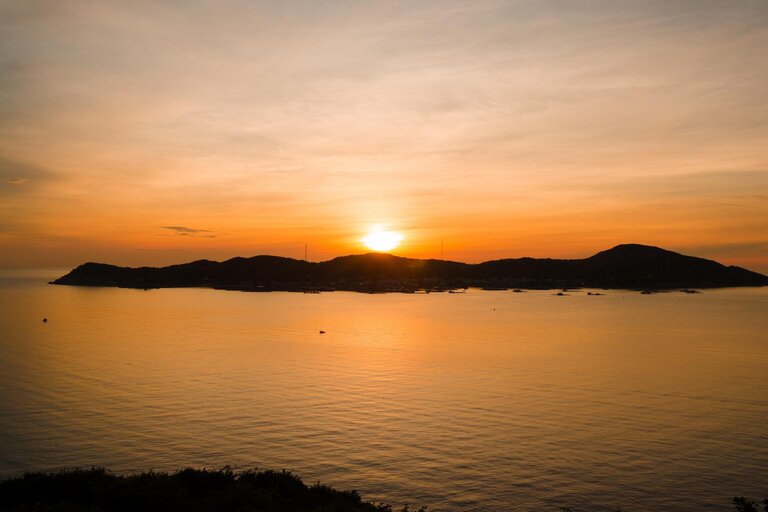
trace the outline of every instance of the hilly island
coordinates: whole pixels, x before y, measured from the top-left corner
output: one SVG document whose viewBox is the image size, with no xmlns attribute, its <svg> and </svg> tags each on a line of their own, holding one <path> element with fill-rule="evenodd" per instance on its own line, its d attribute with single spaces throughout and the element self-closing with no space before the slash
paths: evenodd
<svg viewBox="0 0 768 512">
<path fill-rule="evenodd" d="M 60 285 L 100 286 L 136 288 L 199 287 L 247 291 L 327 291 L 390 292 L 441 291 L 472 287 L 491 289 L 525 288 L 532 289 L 574 288 L 579 287 L 633 289 L 705 288 L 768 285 L 768 276 L 734 266 L 726 266 L 714 261 L 685 255 L 655 247 L 636 244 L 622 244 L 584 259 L 543 259 L 529 258 L 503 259 L 474 264 L 432 259 L 414 259 L 379 253 L 345 256 L 322 262 L 311 262 L 282 257 L 264 255 L 247 258 L 237 257 L 221 262 L 202 260 L 159 268 L 151 267 L 129 268 L 100 263 L 85 263 L 51 283 Z"/>
</svg>

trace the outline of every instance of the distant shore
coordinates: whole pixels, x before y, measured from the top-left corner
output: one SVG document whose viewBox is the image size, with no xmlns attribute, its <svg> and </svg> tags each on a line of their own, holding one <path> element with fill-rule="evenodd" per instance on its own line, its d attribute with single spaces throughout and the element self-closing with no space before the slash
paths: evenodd
<svg viewBox="0 0 768 512">
<path fill-rule="evenodd" d="M 527 289 L 570 289 L 581 288 L 604 289 L 664 290 L 768 285 L 768 276 L 733 266 L 726 266 L 714 261 L 680 254 L 660 248 L 626 243 L 584 259 L 570 260 L 524 258 L 497 260 L 474 264 L 440 260 L 423 260 L 376 253 L 341 257 L 318 263 L 273 256 L 257 256 L 250 258 L 235 258 L 222 262 L 203 260 L 160 268 L 150 267 L 131 268 L 99 263 L 86 263 L 50 283 L 60 285 L 119 287 L 144 289 L 180 287 L 199 287 L 256 292 L 285 291 L 312 293 L 337 290 L 370 293 L 405 293 L 459 291 L 472 287 L 488 290 Z"/>
</svg>

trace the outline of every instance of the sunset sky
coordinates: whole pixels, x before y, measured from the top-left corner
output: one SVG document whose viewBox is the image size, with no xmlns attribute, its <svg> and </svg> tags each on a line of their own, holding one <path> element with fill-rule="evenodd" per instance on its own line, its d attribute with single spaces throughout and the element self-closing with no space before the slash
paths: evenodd
<svg viewBox="0 0 768 512">
<path fill-rule="evenodd" d="M 0 266 L 68 266 L 94 260 L 126 265 L 155 265 L 263 254 L 303 258 L 305 242 L 312 261 L 368 251 L 359 241 L 376 224 L 404 235 L 395 255 L 438 258 L 443 239 L 446 259 L 473 262 L 506 257 L 585 257 L 620 243 L 644 243 L 768 272 L 768 3 L 764 1 L 359 1 L 0 1 Z"/>
</svg>

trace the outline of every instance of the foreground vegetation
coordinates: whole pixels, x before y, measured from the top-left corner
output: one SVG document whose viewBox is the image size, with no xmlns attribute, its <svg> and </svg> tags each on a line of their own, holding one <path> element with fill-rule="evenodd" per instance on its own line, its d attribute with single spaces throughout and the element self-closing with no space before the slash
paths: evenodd
<svg viewBox="0 0 768 512">
<path fill-rule="evenodd" d="M 356 491 L 340 491 L 319 483 L 309 486 L 291 472 L 259 471 L 234 472 L 227 468 L 219 470 L 185 469 L 172 474 L 151 472 L 125 476 L 117 475 L 100 468 L 67 470 L 53 473 L 34 472 L 0 482 L 0 512 L 119 512 L 127 511 L 166 512 L 172 511 L 201 512 L 392 512 L 391 506 L 363 501 Z M 732 502 L 736 512 L 762 512 L 768 512 L 768 497 L 760 502 L 742 497 L 735 497 Z M 563 507 L 562 512 L 578 512 Z M 399 512 L 410 512 L 407 505 Z M 416 512 L 427 511 L 425 506 Z"/>
<path fill-rule="evenodd" d="M 759 503 L 755 501 L 748 498 L 742 497 L 733 497 L 733 503 L 737 512 L 759 512 Z M 764 498 L 762 502 L 764 512 L 768 512 L 768 498 Z"/>
<path fill-rule="evenodd" d="M 95 468 L 87 470 L 76 469 L 52 473 L 30 473 L 0 482 L 0 511 L 62 512 L 126 512 L 130 511 L 163 512 L 173 511 L 208 512 L 392 512 L 391 506 L 366 502 L 354 491 L 341 491 L 319 484 L 308 486 L 290 472 L 211 470 L 185 469 L 172 474 L 151 472 L 127 476 L 115 475 L 104 469 Z M 408 512 L 407 505 L 402 512 Z"/>
</svg>

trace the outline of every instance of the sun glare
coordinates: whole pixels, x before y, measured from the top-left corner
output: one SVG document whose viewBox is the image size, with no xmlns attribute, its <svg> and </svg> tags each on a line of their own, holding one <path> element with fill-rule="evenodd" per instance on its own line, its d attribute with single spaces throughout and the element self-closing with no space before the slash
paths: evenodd
<svg viewBox="0 0 768 512">
<path fill-rule="evenodd" d="M 389 251 L 397 247 L 403 238 L 402 234 L 392 231 L 388 231 L 380 229 L 374 229 L 365 236 L 361 241 L 366 247 L 374 251 L 381 252 Z"/>
</svg>

